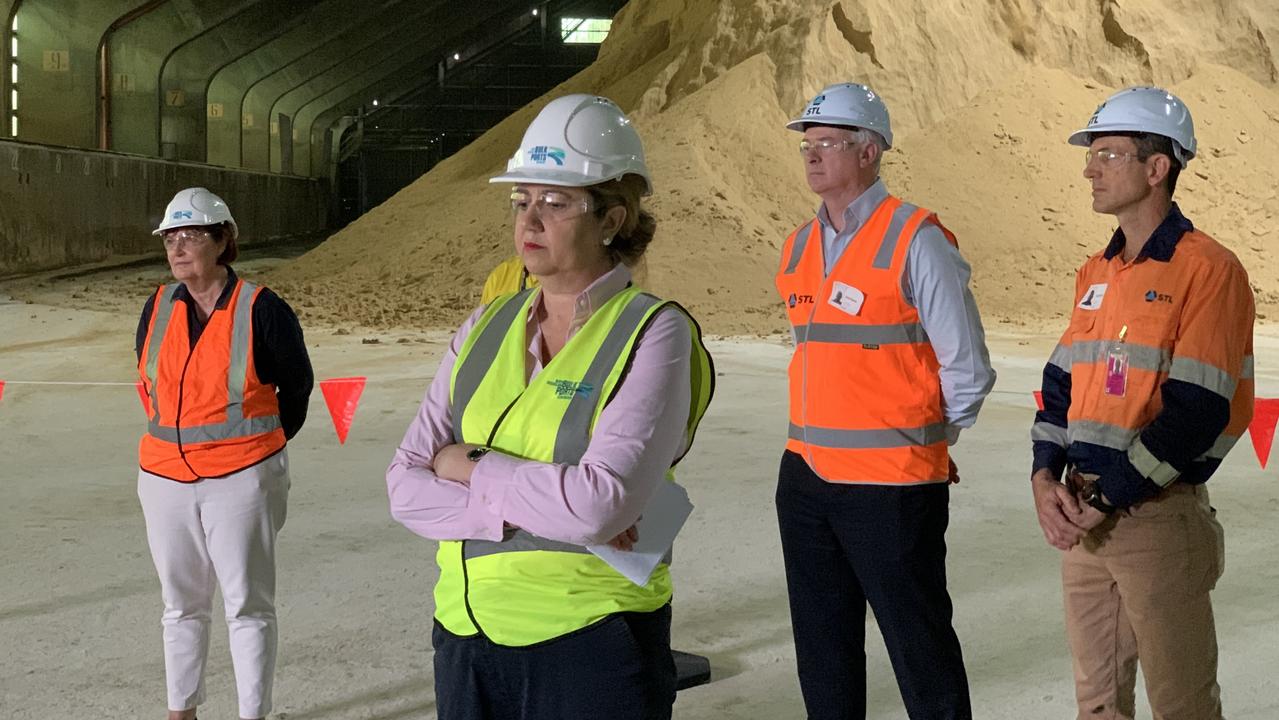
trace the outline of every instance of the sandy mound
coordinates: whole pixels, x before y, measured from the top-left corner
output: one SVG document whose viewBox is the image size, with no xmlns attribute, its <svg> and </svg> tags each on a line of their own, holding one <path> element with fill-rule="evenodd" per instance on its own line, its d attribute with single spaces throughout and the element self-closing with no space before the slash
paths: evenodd
<svg viewBox="0 0 1279 720">
<path fill-rule="evenodd" d="M 988 322 L 1027 322 L 1064 313 L 1077 265 L 1108 238 L 1111 219 L 1090 213 L 1080 151 L 1063 142 L 1114 87 L 1146 81 L 1170 86 L 1190 104 L 1198 125 L 1200 155 L 1182 177 L 1177 200 L 1196 224 L 1234 249 L 1250 270 L 1263 315 L 1279 307 L 1279 264 L 1272 259 L 1279 205 L 1270 171 L 1279 158 L 1279 72 L 1272 46 L 1279 41 L 1279 8 L 1264 0 L 1090 2 L 957 0 L 942 8 L 925 0 L 824 1 L 772 0 L 647 0 L 630 4 L 618 17 L 597 62 L 547 96 L 591 91 L 610 96 L 631 113 L 646 143 L 657 191 L 652 203 L 660 233 L 647 258 L 646 286 L 687 304 L 710 331 L 725 334 L 767 333 L 785 327 L 771 284 L 784 235 L 809 216 L 817 202 L 804 185 L 796 135 L 781 126 L 824 83 L 852 79 L 868 82 L 887 98 L 899 144 L 885 159 L 883 175 L 891 190 L 940 213 L 974 267 L 974 287 Z M 487 186 L 485 178 L 501 169 L 544 98 L 519 112 L 315 250 L 275 274 L 271 280 L 313 317 L 375 325 L 452 326 L 477 303 L 481 282 L 491 267 L 513 251 L 502 187 Z"/>
</svg>

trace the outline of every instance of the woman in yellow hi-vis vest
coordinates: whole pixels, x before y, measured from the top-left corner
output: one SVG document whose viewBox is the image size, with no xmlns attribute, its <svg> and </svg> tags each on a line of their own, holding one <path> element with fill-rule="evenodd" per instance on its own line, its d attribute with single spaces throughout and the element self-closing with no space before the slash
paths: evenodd
<svg viewBox="0 0 1279 720">
<path fill-rule="evenodd" d="M 434 631 L 436 707 L 440 720 L 541 720 L 670 718 L 677 676 L 670 650 L 671 574 L 663 561 L 644 585 L 636 585 L 586 549 L 607 543 L 627 551 L 638 538 L 635 525 L 661 483 L 673 481 L 672 468 L 687 451 L 712 394 L 714 373 L 697 325 L 684 309 L 634 288 L 629 270 L 653 239 L 655 220 L 639 203 L 652 189 L 639 136 L 620 109 L 606 98 L 574 94 L 551 101 L 530 125 L 506 172 L 490 181 L 510 184 L 515 250 L 541 286 L 502 296 L 476 311 L 459 329 L 386 475 L 392 515 L 416 534 L 439 541 Z"/>
</svg>

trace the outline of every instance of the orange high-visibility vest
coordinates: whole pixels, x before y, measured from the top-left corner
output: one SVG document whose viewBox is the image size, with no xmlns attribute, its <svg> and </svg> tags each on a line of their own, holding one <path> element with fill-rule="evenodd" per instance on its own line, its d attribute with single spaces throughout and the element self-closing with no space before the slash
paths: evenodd
<svg viewBox="0 0 1279 720">
<path fill-rule="evenodd" d="M 1119 256 L 1107 260 L 1104 250 L 1090 257 L 1077 273 L 1075 304 L 1070 324 L 1048 362 L 1071 374 L 1071 397 L 1067 429 L 1037 422 L 1031 436 L 1067 446 L 1078 441 L 1127 452 L 1130 461 L 1143 475 L 1162 487 L 1171 484 L 1181 474 L 1174 466 L 1155 457 L 1138 436 L 1163 410 L 1162 384 L 1168 379 L 1191 383 L 1231 401 L 1231 416 L 1226 428 L 1200 460 L 1222 460 L 1248 427 L 1253 413 L 1255 382 L 1253 348 L 1254 300 L 1245 269 L 1232 252 L 1201 231 L 1191 230 L 1180 237 L 1170 262 L 1145 261 L 1125 263 Z M 1215 308 L 1230 307 L 1233 311 L 1222 316 Z M 1107 387 L 1112 375 L 1119 387 Z M 1217 313 L 1208 321 L 1205 312 Z"/>
<path fill-rule="evenodd" d="M 828 276 L 824 277 L 821 225 L 816 219 L 794 231 L 785 243 L 776 283 L 793 329 L 796 348 L 789 367 L 790 421 L 786 448 L 803 456 L 813 471 L 828 482 L 897 485 L 947 482 L 948 458 L 938 361 L 915 310 L 902 295 L 901 278 L 914 236 L 924 222 L 937 225 L 953 245 L 955 238 L 932 213 L 889 195 L 861 227 Z"/>
<path fill-rule="evenodd" d="M 252 347 L 252 306 L 260 288 L 239 279 L 226 307 L 214 311 L 194 348 L 190 348 L 187 302 L 174 296 L 179 285 L 161 286 L 156 293 L 148 331 L 138 365 L 146 396 L 148 430 L 139 443 L 139 463 L 142 469 L 153 474 L 185 482 L 227 475 L 251 466 L 284 448 L 286 439 L 280 423 L 275 387 L 259 382 L 254 366 Z"/>
</svg>

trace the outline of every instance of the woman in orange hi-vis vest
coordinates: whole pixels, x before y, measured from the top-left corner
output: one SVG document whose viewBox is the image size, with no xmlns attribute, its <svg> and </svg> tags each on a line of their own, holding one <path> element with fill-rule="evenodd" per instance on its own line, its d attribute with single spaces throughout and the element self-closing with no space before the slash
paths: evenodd
<svg viewBox="0 0 1279 720">
<path fill-rule="evenodd" d="M 193 720 L 204 695 L 203 677 L 215 585 L 222 589 L 242 719 L 264 718 L 270 710 L 277 638 L 274 602 L 276 535 L 284 522 L 290 482 L 285 444 L 303 425 L 314 378 L 299 323 L 290 307 L 272 292 L 239 278 L 229 264 L 237 257 L 238 228 L 225 201 L 202 187 L 177 192 L 154 234 L 160 235 L 175 282 L 162 286 L 146 301 L 137 331 L 138 370 L 145 391 L 148 427 L 140 442 L 138 492 L 146 522 L 148 541 L 161 584 L 165 609 L 162 617 L 169 720 Z"/>
<path fill-rule="evenodd" d="M 879 96 L 864 85 L 843 83 L 826 87 L 787 127 L 804 133 L 799 145 L 809 188 L 822 199 L 816 217 L 792 233 L 783 246 L 776 284 L 794 333 L 795 352 L 789 368 L 790 410 L 788 437 L 780 466 L 776 500 L 801 688 L 809 720 L 858 719 L 866 715 L 865 614 L 868 604 L 875 614 L 910 718 L 972 720 L 968 684 L 944 575 L 950 482 L 959 480 L 948 451 L 962 428 L 971 426 L 994 381 L 977 307 L 967 286 L 969 271 L 953 236 L 931 212 L 893 197 L 878 176 L 880 156 L 893 144 L 888 112 Z"/>
</svg>

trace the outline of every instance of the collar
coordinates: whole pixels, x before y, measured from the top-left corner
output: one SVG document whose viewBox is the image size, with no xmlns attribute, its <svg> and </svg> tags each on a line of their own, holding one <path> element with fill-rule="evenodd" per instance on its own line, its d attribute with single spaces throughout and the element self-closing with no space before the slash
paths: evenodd
<svg viewBox="0 0 1279 720">
<path fill-rule="evenodd" d="M 239 278 L 231 266 L 227 265 L 227 281 L 215 305 L 215 309 L 224 309 L 229 302 L 232 293 Z M 193 304 L 193 300 L 189 292 L 184 283 L 179 283 L 177 289 L 174 291 L 173 300 L 175 302 L 180 300 L 189 304 Z"/>
<path fill-rule="evenodd" d="M 577 328 L 584 324 L 594 312 L 631 284 L 632 275 L 624 264 L 619 263 L 610 270 L 595 280 L 577 296 L 574 305 L 574 316 L 571 326 Z M 542 305 L 542 295 L 540 287 L 529 311 L 529 319 L 535 318 Z"/>
<path fill-rule="evenodd" d="M 1185 233 L 1193 231 L 1194 225 L 1181 212 L 1178 205 L 1174 202 L 1165 218 L 1156 228 L 1139 253 L 1134 262 L 1146 258 L 1162 262 L 1169 262 L 1172 258 L 1178 242 Z M 1121 253 L 1126 243 L 1126 238 L 1121 227 L 1115 231 L 1104 253 L 1104 258 L 1109 261 Z"/>
<path fill-rule="evenodd" d="M 877 178 L 875 182 L 849 204 L 843 211 L 843 215 L 845 222 L 843 233 L 854 231 L 866 222 L 878 207 L 889 195 L 885 185 L 882 180 Z M 829 213 L 824 202 L 819 207 L 816 214 L 819 222 L 824 230 L 834 230 Z"/>
</svg>

